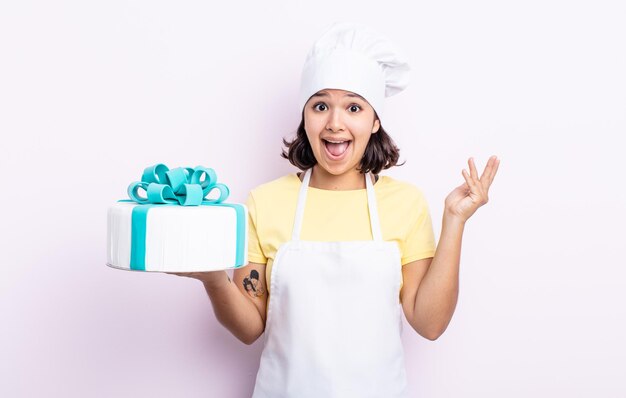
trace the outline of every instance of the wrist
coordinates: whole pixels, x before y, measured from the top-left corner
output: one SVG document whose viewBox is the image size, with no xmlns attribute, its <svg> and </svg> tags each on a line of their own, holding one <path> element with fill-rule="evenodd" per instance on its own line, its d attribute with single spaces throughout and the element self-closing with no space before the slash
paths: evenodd
<svg viewBox="0 0 626 398">
<path fill-rule="evenodd" d="M 446 226 L 453 227 L 459 227 L 463 228 L 464 227 L 467 220 L 460 216 L 451 213 L 447 211 L 444 211 L 442 224 Z"/>
</svg>

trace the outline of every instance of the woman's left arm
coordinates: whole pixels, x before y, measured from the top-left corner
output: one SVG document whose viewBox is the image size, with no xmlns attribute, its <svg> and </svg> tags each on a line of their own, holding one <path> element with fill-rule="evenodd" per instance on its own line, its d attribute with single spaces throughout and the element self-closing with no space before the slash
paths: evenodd
<svg viewBox="0 0 626 398">
<path fill-rule="evenodd" d="M 403 277 L 404 283 L 401 295 L 403 309 L 409 323 L 422 336 L 430 340 L 435 340 L 445 331 L 452 317 L 457 303 L 459 288 L 459 268 L 462 237 L 465 224 L 478 208 L 488 202 L 488 191 L 498 169 L 499 160 L 493 155 L 489 160 L 480 179 L 472 157 L 468 160 L 470 173 L 463 169 L 462 174 L 466 182 L 453 190 L 446 198 L 441 233 L 434 257 L 413 262 L 403 266 Z"/>
</svg>

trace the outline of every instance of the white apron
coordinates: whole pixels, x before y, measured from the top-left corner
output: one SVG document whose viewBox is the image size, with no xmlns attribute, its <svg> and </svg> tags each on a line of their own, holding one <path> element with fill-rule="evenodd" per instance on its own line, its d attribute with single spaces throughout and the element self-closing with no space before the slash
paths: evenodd
<svg viewBox="0 0 626 398">
<path fill-rule="evenodd" d="M 273 266 L 264 346 L 252 398 L 310 397 L 321 398 L 362 398 L 371 397 L 384 398 L 407 397 L 407 387 L 403 348 L 401 340 L 402 314 L 399 293 L 401 278 L 400 252 L 396 243 L 382 241 L 374 190 L 370 175 L 365 175 L 370 221 L 373 241 L 301 241 L 300 235 L 311 169 L 307 169 L 299 194 L 292 240 L 281 245 L 277 252 Z"/>
</svg>

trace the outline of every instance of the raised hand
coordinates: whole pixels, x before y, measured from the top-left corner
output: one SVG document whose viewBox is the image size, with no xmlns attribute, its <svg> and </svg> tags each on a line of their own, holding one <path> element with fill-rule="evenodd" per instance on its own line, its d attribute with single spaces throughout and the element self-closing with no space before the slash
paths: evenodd
<svg viewBox="0 0 626 398">
<path fill-rule="evenodd" d="M 446 197 L 445 202 L 444 216 L 447 215 L 458 219 L 463 222 L 467 221 L 474 213 L 478 208 L 488 202 L 488 194 L 489 188 L 496 174 L 500 161 L 495 155 L 490 157 L 481 177 L 479 179 L 474 160 L 471 156 L 468 161 L 470 173 L 463 169 L 462 174 L 466 182 L 457 187 Z"/>
</svg>

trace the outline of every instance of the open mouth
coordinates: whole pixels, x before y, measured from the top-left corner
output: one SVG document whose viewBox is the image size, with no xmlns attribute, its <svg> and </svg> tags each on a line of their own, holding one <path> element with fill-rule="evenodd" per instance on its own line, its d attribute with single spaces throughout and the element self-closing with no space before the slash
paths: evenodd
<svg viewBox="0 0 626 398">
<path fill-rule="evenodd" d="M 342 159 L 347 152 L 351 144 L 352 140 L 332 140 L 322 139 L 328 157 L 334 160 L 338 160 Z"/>
</svg>

